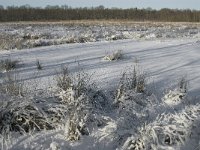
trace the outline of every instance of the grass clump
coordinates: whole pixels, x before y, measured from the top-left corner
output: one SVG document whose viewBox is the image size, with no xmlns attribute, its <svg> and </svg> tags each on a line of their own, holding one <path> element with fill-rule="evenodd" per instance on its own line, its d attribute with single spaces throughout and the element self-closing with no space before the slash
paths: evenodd
<svg viewBox="0 0 200 150">
<path fill-rule="evenodd" d="M 188 82 L 186 78 L 184 77 L 182 77 L 179 82 L 178 84 L 180 92 L 185 93 L 187 93 L 188 89 Z"/>
<path fill-rule="evenodd" d="M 57 87 L 61 90 L 65 90 L 69 89 L 72 83 L 72 78 L 67 67 L 62 67 L 61 70 L 61 74 L 59 75 L 57 75 L 56 80 Z"/>
<path fill-rule="evenodd" d="M 87 85 L 86 77 L 81 74 L 77 74 L 79 75 L 75 78 L 70 74 L 68 68 L 62 68 L 62 73 L 57 78 L 57 85 L 59 89 L 60 90 L 58 95 L 61 100 L 67 107 L 68 111 L 67 130 L 67 139 L 71 141 L 74 141 L 79 140 L 81 135 L 88 135 L 89 133 L 88 129 L 86 128 L 87 116 L 89 113 L 89 99 L 87 95 L 89 88 Z"/>
<path fill-rule="evenodd" d="M 50 129 L 54 129 L 53 124 L 50 124 L 42 109 L 38 108 L 38 106 L 34 104 L 34 102 L 30 99 L 23 97 L 11 96 L 7 95 L 6 98 L 2 104 L 0 108 L 0 134 L 5 138 L 9 136 L 9 135 L 12 131 L 16 132 L 25 133 L 32 131 L 37 131 L 45 129 L 49 130 Z"/>
<path fill-rule="evenodd" d="M 37 70 L 42 70 L 43 68 L 39 60 L 36 60 L 36 64 Z"/>
<path fill-rule="evenodd" d="M 122 50 L 118 50 L 116 51 L 111 54 L 106 55 L 103 59 L 105 60 L 112 61 L 122 59 L 123 53 L 122 55 Z"/>
<path fill-rule="evenodd" d="M 96 123 L 101 121 L 97 121 L 95 117 L 99 115 L 101 110 L 102 110 L 106 102 L 104 98 L 105 98 L 101 91 L 98 90 L 94 83 L 91 82 L 91 76 L 90 76 L 86 73 L 82 71 L 79 72 L 73 76 L 69 71 L 68 68 L 62 68 L 62 70 L 61 74 L 57 76 L 56 82 L 57 80 L 57 86 L 59 90 L 58 92 L 58 96 L 62 103 L 66 106 L 67 110 L 67 114 L 66 133 L 67 140 L 74 141 L 79 140 L 82 134 L 83 135 L 89 135 L 90 131 L 89 127 L 91 122 L 92 123 Z"/>
<path fill-rule="evenodd" d="M 7 93 L 11 95 L 19 96 L 23 96 L 25 89 L 24 91 L 24 86 L 23 82 L 18 81 L 18 76 L 15 74 L 7 73 L 3 80 L 3 90 Z"/>
<path fill-rule="evenodd" d="M 178 84 L 175 89 L 171 90 L 168 91 L 163 98 L 164 102 L 168 104 L 169 105 L 175 105 L 183 103 L 187 103 L 189 101 L 185 100 L 187 99 L 188 88 L 187 85 L 188 87 L 188 82 L 186 78 L 184 77 L 182 77 L 178 82 Z"/>
<path fill-rule="evenodd" d="M 123 73 L 119 83 L 119 88 L 118 86 L 117 92 L 116 99 L 120 99 L 126 92 L 131 91 L 135 93 L 144 93 L 146 89 L 146 85 L 147 81 L 146 76 L 143 72 L 140 72 L 138 68 L 136 67 L 138 66 L 133 66 L 132 69 L 132 71 L 128 72 L 129 73 L 125 72 Z"/>
<path fill-rule="evenodd" d="M 20 61 L 15 60 L 11 60 L 9 57 L 8 59 L 2 60 L 0 62 L 0 70 L 7 71 L 5 72 L 15 69 L 17 65 L 19 62 Z"/>
</svg>

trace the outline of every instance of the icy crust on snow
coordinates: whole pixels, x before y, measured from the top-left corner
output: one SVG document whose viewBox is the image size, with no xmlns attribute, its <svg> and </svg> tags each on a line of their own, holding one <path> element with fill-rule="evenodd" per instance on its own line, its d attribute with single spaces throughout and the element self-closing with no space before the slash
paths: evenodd
<svg viewBox="0 0 200 150">
<path fill-rule="evenodd" d="M 138 39 L 147 40 L 160 39 L 183 38 L 198 38 L 200 34 L 200 26 L 197 24 L 189 24 L 167 23 L 121 23 L 117 23 L 111 24 L 107 23 L 89 24 L 81 24 L 49 23 L 51 24 L 45 23 L 38 24 L 36 23 L 32 24 L 26 23 L 22 24 L 0 24 L 0 39 L 1 43 L 0 45 L 0 49 L 22 49 L 43 46 L 53 45 L 57 45 L 69 43 L 80 43 L 100 41 L 107 41 L 123 39 Z"/>
</svg>

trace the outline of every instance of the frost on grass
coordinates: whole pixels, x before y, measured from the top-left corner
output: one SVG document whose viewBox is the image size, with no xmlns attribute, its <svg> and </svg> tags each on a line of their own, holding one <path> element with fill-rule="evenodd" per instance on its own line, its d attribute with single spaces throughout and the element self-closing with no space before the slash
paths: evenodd
<svg viewBox="0 0 200 150">
<path fill-rule="evenodd" d="M 0 134 L 4 136 L 5 139 L 12 132 L 19 132 L 23 134 L 24 133 L 30 132 L 32 130 L 41 130 L 45 129 L 49 130 L 54 128 L 53 124 L 50 123 L 43 110 L 30 99 L 28 98 L 12 97 L 8 95 L 6 95 L 1 101 L 2 106 L 1 104 L 0 112 L 1 116 L 0 121 Z M 1 93 L 1 97 L 3 97 L 2 95 Z"/>
<path fill-rule="evenodd" d="M 20 78 L 19 75 L 15 72 L 12 73 L 8 72 L 4 74 L 6 75 L 2 78 L 1 88 L 0 86 L 0 91 L 9 95 L 16 96 L 21 96 L 21 98 L 24 94 L 26 90 L 25 89 L 24 84 L 21 80 L 20 82 Z"/>
<path fill-rule="evenodd" d="M 0 71 L 6 72 L 12 70 L 16 68 L 18 63 L 20 62 L 16 60 L 13 60 L 10 58 L 7 59 L 3 60 L 0 61 Z"/>
<path fill-rule="evenodd" d="M 163 99 L 165 103 L 169 104 L 170 105 L 176 105 L 183 102 L 186 95 L 187 94 L 179 91 L 180 90 L 174 89 L 176 90 L 171 90 L 165 95 Z"/>
<path fill-rule="evenodd" d="M 122 59 L 123 56 L 122 51 L 123 50 L 118 50 L 116 51 L 111 54 L 106 55 L 103 59 L 105 60 L 112 61 Z"/>
<path fill-rule="evenodd" d="M 200 114 L 200 108 L 199 104 L 197 105 L 186 106 L 182 105 L 182 109 L 173 113 L 169 112 L 159 114 L 154 120 L 150 121 L 147 120 L 147 118 L 143 120 L 142 124 L 136 128 L 133 127 L 132 131 L 134 131 L 132 135 L 133 136 L 128 137 L 121 148 L 125 150 L 128 149 L 138 150 L 142 149 L 146 150 L 153 149 L 157 150 L 157 149 L 161 150 L 170 149 L 176 149 L 182 145 L 189 139 L 192 132 L 192 130 L 193 124 L 195 120 L 197 121 Z M 180 80 L 179 86 L 165 95 L 164 96 L 162 100 L 163 100 L 171 109 L 172 103 L 174 107 L 182 103 L 187 100 L 186 96 L 187 92 L 187 82 L 185 78 Z M 175 111 L 174 109 L 171 110 Z"/>
<path fill-rule="evenodd" d="M 48 102 L 46 102 L 44 97 L 41 96 L 41 95 L 37 97 L 29 93 L 27 89 L 25 90 L 24 82 L 17 80 L 21 78 L 15 74 L 11 74 L 10 72 L 5 75 L 0 83 L 0 105 L 1 103 L 0 112 L 0 135 L 4 137 L 5 139 L 13 132 L 18 132 L 22 134 L 23 134 L 34 131 L 49 130 L 53 129 L 57 126 L 56 125 L 51 119 L 52 114 L 48 106 Z M 37 91 L 33 91 L 36 95 Z M 58 114 L 58 110 L 56 113 Z"/>
<path fill-rule="evenodd" d="M 193 122 L 199 117 L 200 109 L 199 105 L 181 107 L 181 111 L 173 109 L 173 113 L 168 111 L 165 107 L 171 106 L 172 101 L 174 106 L 186 100 L 187 91 L 187 82 L 184 78 L 180 80 L 177 88 L 168 93 L 159 102 L 155 95 L 151 92 L 146 75 L 138 66 L 132 66 L 129 70 L 122 75 L 114 97 L 110 99 L 113 105 L 108 102 L 108 97 L 91 82 L 91 76 L 81 70 L 77 73 L 73 74 L 66 68 L 62 68 L 61 73 L 56 76 L 56 87 L 49 97 L 45 95 L 35 93 L 32 97 L 23 92 L 21 95 L 0 92 L 0 105 L 2 106 L 0 109 L 0 138 L 6 141 L 12 132 L 17 132 L 21 134 L 33 133 L 34 138 L 36 145 L 41 142 L 36 137 L 36 131 L 42 138 L 47 136 L 41 143 L 47 147 L 54 149 L 62 149 L 66 144 L 75 149 L 79 146 L 86 149 L 88 143 L 93 145 L 89 148 L 98 149 L 98 145 L 108 149 L 131 149 L 135 150 L 164 149 L 177 149 L 187 141 L 191 135 Z M 54 137 L 55 141 L 50 142 L 50 132 L 60 137 Z M 150 113 L 155 111 L 151 109 L 156 109 L 156 115 L 154 116 Z M 162 112 L 159 110 L 165 108 Z M 61 143 L 58 138 L 62 139 Z M 59 134 L 55 133 L 59 130 Z"/>
<path fill-rule="evenodd" d="M 118 146 L 122 144 L 130 136 L 136 131 L 138 126 L 140 126 L 145 122 L 143 121 L 148 120 L 148 118 L 149 114 L 148 109 L 157 104 L 157 99 L 155 95 L 151 93 L 147 83 L 147 78 L 144 72 L 141 71 L 138 67 L 139 66 L 132 66 L 132 67 L 128 69 L 132 71 L 123 73 L 119 83 L 118 89 L 117 89 L 114 103 L 114 107 L 115 107 L 117 112 L 118 118 L 116 123 L 117 125 L 116 131 L 114 133 L 115 137 L 118 142 Z"/>
<path fill-rule="evenodd" d="M 98 23 L 94 24 L 89 22 L 78 24 L 72 22 L 68 24 L 63 23 L 41 24 L 43 23 L 22 24 L 24 23 L 14 24 L 0 24 L 0 28 L 2 29 L 0 33 L 0 49 L 4 49 L 8 50 L 13 49 L 20 49 L 31 48 L 41 46 L 56 45 L 70 43 L 80 43 L 102 41 L 110 41 L 122 39 L 142 39 L 146 40 L 153 39 L 167 39 L 171 38 L 199 37 L 199 30 L 200 30 L 198 26 L 194 24 L 191 27 L 191 24 L 184 24 L 162 23 L 128 23 L 126 24 L 122 22 L 114 23 Z"/>
<path fill-rule="evenodd" d="M 58 94 L 57 94 L 63 105 L 66 105 L 67 111 L 67 115 L 68 117 L 66 125 L 66 135 L 67 139 L 71 141 L 75 141 L 80 139 L 81 135 L 89 135 L 90 133 L 90 125 L 95 125 L 99 126 L 103 124 L 101 119 L 97 119 L 100 114 L 105 108 L 106 104 L 106 100 L 104 94 L 96 88 L 94 84 L 91 84 L 90 77 L 87 73 L 81 72 L 79 73 L 73 77 L 70 73 L 67 68 L 63 68 L 61 74 L 57 78 Z"/>
<path fill-rule="evenodd" d="M 131 70 L 123 73 L 119 83 L 119 85 L 116 92 L 116 96 L 115 99 L 116 103 L 119 103 L 126 100 L 127 99 L 129 99 L 129 96 L 133 94 L 134 95 L 140 95 L 147 94 L 148 92 L 147 88 L 146 90 L 147 83 L 147 79 L 145 73 L 144 73 L 140 70 L 138 66 L 133 66 L 130 68 L 126 70 Z"/>
<path fill-rule="evenodd" d="M 187 84 L 188 84 L 186 79 L 185 78 L 181 78 L 181 79 L 178 84 L 178 87 L 173 90 L 171 90 L 166 94 L 165 95 L 163 98 L 163 100 L 166 104 L 171 105 L 175 105 L 185 102 L 185 99 L 187 95 Z"/>
<path fill-rule="evenodd" d="M 197 120 L 200 114 L 200 106 L 198 105 L 193 105 L 191 106 L 187 106 L 179 112 L 175 114 L 165 114 L 165 113 L 160 115 L 152 122 L 148 124 L 146 124 L 142 127 L 138 129 L 138 134 L 131 137 L 127 139 L 127 140 L 122 147 L 122 149 L 126 150 L 127 149 L 133 149 L 138 150 L 142 149 L 146 150 L 151 149 L 157 149 L 161 150 L 170 149 L 177 149 L 181 144 L 182 146 L 189 137 L 190 139 L 192 125 L 195 120 Z"/>
<path fill-rule="evenodd" d="M 65 108 L 61 107 L 58 102 L 51 100 L 51 97 L 46 97 L 42 94 L 37 94 L 37 91 L 28 92 L 24 90 L 25 88 L 23 83 L 20 80 L 19 82 L 17 77 L 9 72 L 8 72 L 6 76 L 2 76 L 0 82 L 0 135 L 1 141 L 0 143 L 2 146 L 9 142 L 12 138 L 12 133 L 19 133 L 23 135 L 36 132 L 43 130 L 51 130 L 59 127 L 62 123 L 64 115 L 60 115 L 65 112 Z M 34 93 L 33 95 L 30 93 Z"/>
</svg>

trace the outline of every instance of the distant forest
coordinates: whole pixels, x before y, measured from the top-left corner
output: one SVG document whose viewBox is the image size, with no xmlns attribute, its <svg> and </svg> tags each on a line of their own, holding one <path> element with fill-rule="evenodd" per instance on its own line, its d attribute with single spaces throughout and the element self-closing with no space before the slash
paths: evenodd
<svg viewBox="0 0 200 150">
<path fill-rule="evenodd" d="M 50 21 L 73 20 L 93 20 L 97 19 L 108 20 L 112 19 L 116 20 L 120 20 L 143 21 L 153 21 L 176 22 L 200 22 L 200 10 L 178 9 L 169 9 L 165 8 L 160 10 L 156 10 L 149 8 L 144 9 L 132 8 L 128 9 L 112 8 L 104 8 L 104 6 L 93 7 L 89 8 L 85 7 L 86 8 L 72 8 L 65 5 L 66 6 L 47 6 L 44 8 L 35 8 L 28 6 L 30 5 L 27 5 L 18 7 L 12 6 L 10 6 L 5 8 L 2 6 L 0 6 L 0 22 L 21 21 Z"/>
</svg>

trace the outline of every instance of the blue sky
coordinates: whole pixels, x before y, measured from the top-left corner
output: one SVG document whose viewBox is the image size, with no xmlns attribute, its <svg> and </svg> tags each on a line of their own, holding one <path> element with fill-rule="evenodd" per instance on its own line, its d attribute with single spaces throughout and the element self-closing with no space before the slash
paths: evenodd
<svg viewBox="0 0 200 150">
<path fill-rule="evenodd" d="M 195 9 L 200 10 L 200 0 L 0 0 L 0 5 L 3 5 L 4 7 L 13 5 L 18 6 L 28 4 L 34 7 L 43 7 L 47 5 L 66 5 L 74 7 L 87 7 L 103 5 L 106 7 L 130 8 L 132 7 L 145 8 L 149 7 L 157 9 L 164 8 L 172 8 L 187 9 L 187 8 L 191 9 Z"/>
</svg>

